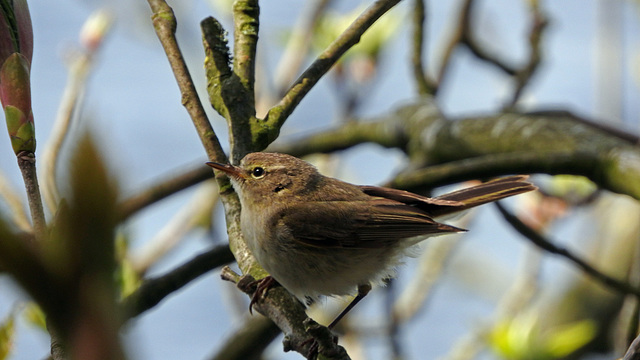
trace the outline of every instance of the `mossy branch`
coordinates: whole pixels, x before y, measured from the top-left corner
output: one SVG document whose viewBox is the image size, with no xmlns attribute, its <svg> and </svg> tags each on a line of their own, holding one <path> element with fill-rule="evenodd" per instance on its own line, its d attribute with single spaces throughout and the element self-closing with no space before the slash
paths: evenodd
<svg viewBox="0 0 640 360">
<path fill-rule="evenodd" d="M 406 152 L 411 162 L 411 168 L 401 174 L 389 185 L 415 191 L 460 181 L 516 173 L 572 174 L 585 176 L 603 188 L 614 192 L 628 195 L 640 200 L 640 147 L 636 145 L 636 137 L 618 131 L 605 128 L 566 112 L 522 113 L 499 113 L 478 117 L 472 117 L 451 121 L 444 118 L 439 112 L 432 101 L 425 98 L 422 102 L 403 106 L 383 117 L 351 123 L 285 144 L 274 144 L 270 150 L 287 152 L 299 156 L 317 152 L 325 153 L 342 150 L 362 143 L 371 142 L 387 147 L 399 148 Z"/>
<path fill-rule="evenodd" d="M 255 121 L 255 108 L 253 90 L 253 85 L 248 86 L 246 77 L 253 79 L 253 70 L 245 69 L 254 65 L 252 61 L 239 62 L 235 60 L 235 67 L 231 68 L 231 57 L 228 46 L 225 32 L 221 24 L 214 17 L 208 17 L 201 22 L 201 26 L 206 57 L 205 62 L 205 69 L 207 80 L 207 88 L 210 101 L 214 109 L 227 120 L 229 130 L 230 154 L 232 163 L 238 163 L 248 152 L 260 150 L 260 146 L 256 143 L 252 134 L 251 123 Z M 252 47 L 246 44 L 247 40 L 243 38 L 243 47 Z M 239 51 L 243 57 L 247 55 L 243 52 Z"/>
</svg>

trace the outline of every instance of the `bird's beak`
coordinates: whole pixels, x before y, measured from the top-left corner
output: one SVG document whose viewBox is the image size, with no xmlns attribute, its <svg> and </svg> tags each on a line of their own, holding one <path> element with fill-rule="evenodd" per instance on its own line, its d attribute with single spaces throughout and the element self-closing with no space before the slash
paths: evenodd
<svg viewBox="0 0 640 360">
<path fill-rule="evenodd" d="M 230 164 L 225 164 L 213 162 L 207 162 L 206 164 L 211 167 L 218 170 L 225 172 L 228 176 L 238 179 L 243 179 L 244 175 L 239 167 L 234 166 Z"/>
</svg>

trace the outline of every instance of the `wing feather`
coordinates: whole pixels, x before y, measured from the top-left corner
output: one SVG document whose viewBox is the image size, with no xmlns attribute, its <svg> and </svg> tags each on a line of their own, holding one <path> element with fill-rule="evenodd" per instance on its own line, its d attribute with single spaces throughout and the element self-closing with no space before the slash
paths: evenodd
<svg viewBox="0 0 640 360">
<path fill-rule="evenodd" d="M 433 234 L 465 231 L 462 229 L 436 222 L 424 211 L 418 208 L 388 199 L 372 198 L 372 200 L 354 201 L 337 201 L 309 202 L 288 207 L 280 213 L 277 223 L 278 231 L 284 233 L 298 241 L 308 245 L 323 247 L 378 248 L 410 237 Z"/>
</svg>

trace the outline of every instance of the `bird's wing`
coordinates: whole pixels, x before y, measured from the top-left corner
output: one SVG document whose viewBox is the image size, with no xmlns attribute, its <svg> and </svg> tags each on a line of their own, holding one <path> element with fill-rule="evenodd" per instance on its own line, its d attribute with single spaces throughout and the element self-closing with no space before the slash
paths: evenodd
<svg viewBox="0 0 640 360">
<path fill-rule="evenodd" d="M 366 185 L 358 186 L 365 194 L 376 197 L 380 197 L 396 201 L 410 205 L 414 205 L 420 208 L 427 209 L 438 207 L 445 207 L 453 209 L 462 207 L 466 204 L 462 202 L 454 200 L 434 198 L 423 196 L 417 194 L 402 190 L 390 188 Z"/>
<path fill-rule="evenodd" d="M 431 216 L 436 217 L 456 213 L 480 205 L 537 189 L 534 185 L 526 181 L 529 177 L 525 175 L 516 175 L 496 179 L 477 185 L 442 195 L 435 198 L 431 198 L 400 190 L 381 187 L 369 186 L 361 186 L 362 191 L 371 196 L 376 196 L 394 200 L 407 204 L 412 205 L 423 210 Z"/>
<path fill-rule="evenodd" d="M 371 200 L 355 201 L 334 201 L 310 202 L 289 206 L 279 213 L 276 223 L 276 228 L 279 235 L 294 239 L 308 245 L 322 247 L 364 248 L 375 248 L 384 246 L 406 238 L 423 235 L 457 232 L 465 230 L 436 222 L 424 210 L 392 200 L 380 198 L 372 198 Z"/>
</svg>

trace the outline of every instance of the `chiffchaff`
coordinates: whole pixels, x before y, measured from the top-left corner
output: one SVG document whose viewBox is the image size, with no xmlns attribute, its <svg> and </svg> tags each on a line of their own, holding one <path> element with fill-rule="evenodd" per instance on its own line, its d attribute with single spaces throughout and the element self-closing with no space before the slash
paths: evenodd
<svg viewBox="0 0 640 360">
<path fill-rule="evenodd" d="M 258 262 L 276 281 L 303 302 L 323 296 L 358 294 L 350 305 L 329 327 L 333 327 L 341 317 L 369 292 L 371 285 L 379 284 L 394 275 L 394 267 L 398 265 L 411 247 L 430 236 L 466 231 L 456 227 L 437 222 L 435 218 L 447 216 L 483 204 L 537 189 L 526 181 L 527 176 L 514 176 L 497 179 L 483 184 L 432 198 L 390 188 L 354 185 L 320 174 L 314 166 L 293 156 L 275 153 L 252 153 L 245 156 L 239 166 L 209 162 L 208 165 L 227 174 L 241 202 L 241 229 L 248 246 Z"/>
</svg>

